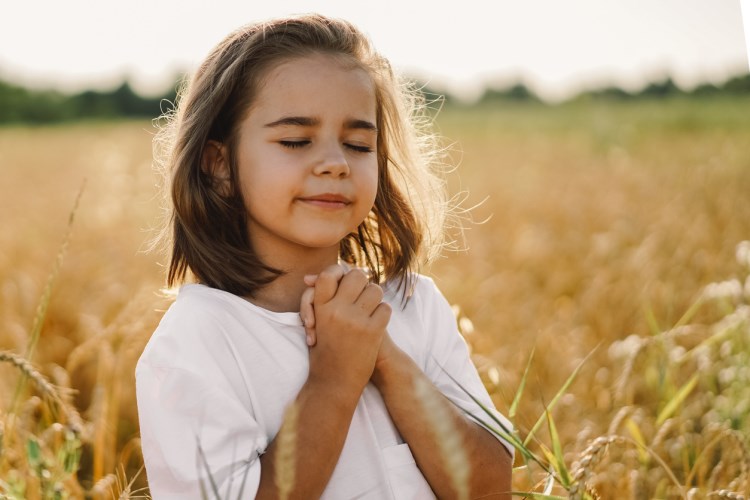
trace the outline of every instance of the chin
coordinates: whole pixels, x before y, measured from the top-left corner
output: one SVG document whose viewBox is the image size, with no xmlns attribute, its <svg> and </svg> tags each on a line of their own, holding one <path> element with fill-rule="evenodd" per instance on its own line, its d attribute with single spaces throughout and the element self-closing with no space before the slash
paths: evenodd
<svg viewBox="0 0 750 500">
<path fill-rule="evenodd" d="M 299 244 L 310 247 L 317 248 L 328 248 L 334 246 L 338 247 L 341 241 L 349 235 L 351 231 L 344 232 L 340 231 L 328 231 L 316 230 L 312 226 L 306 233 L 301 235 L 297 241 Z"/>
<path fill-rule="evenodd" d="M 338 249 L 340 243 L 345 236 L 339 237 L 321 238 L 319 234 L 317 237 L 312 238 L 302 239 L 296 242 L 301 246 L 306 247 L 312 249 L 316 249 L 320 250 L 332 248 L 334 247 Z"/>
</svg>

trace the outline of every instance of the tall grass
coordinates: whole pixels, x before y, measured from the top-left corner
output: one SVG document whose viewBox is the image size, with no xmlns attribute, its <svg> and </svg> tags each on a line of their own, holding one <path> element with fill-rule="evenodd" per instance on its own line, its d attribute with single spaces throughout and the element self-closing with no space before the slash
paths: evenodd
<svg viewBox="0 0 750 500">
<path fill-rule="evenodd" d="M 478 415 L 492 431 L 516 444 L 522 462 L 517 468 L 516 485 L 526 476 L 527 490 L 517 493 L 535 498 L 548 498 L 554 493 L 573 498 L 747 498 L 750 493 L 750 449 L 748 357 L 750 336 L 750 242 L 744 241 L 737 246 L 737 259 L 743 274 L 731 280 L 707 285 L 688 313 L 672 328 L 644 337 L 633 335 L 609 345 L 609 358 L 621 374 L 616 389 L 617 412 L 599 413 L 609 426 L 606 433 L 591 440 L 584 450 L 576 453 L 563 453 L 564 444 L 556 428 L 550 409 L 578 372 L 572 373 L 536 423 L 546 419 L 549 432 L 545 441 L 531 440 L 537 427 L 517 429 L 511 436 L 490 418 L 492 414 Z M 715 319 L 708 323 L 690 323 L 701 308 Z M 526 374 L 516 396 L 521 393 Z"/>
<path fill-rule="evenodd" d="M 450 301 L 461 306 L 460 322 L 485 383 L 499 409 L 512 417 L 520 441 L 513 488 L 537 496 L 600 496 L 604 498 L 732 498 L 748 494 L 748 382 L 747 269 L 735 257 L 737 242 L 750 239 L 750 118 L 742 111 L 749 102 L 669 101 L 626 106 L 583 103 L 552 108 L 514 106 L 470 112 L 447 109 L 437 120 L 443 134 L 458 142 L 453 151 L 461 166 L 449 180 L 454 191 L 469 190 L 468 204 L 490 197 L 472 213 L 481 224 L 467 228 L 468 253 L 450 254 L 430 270 Z M 0 130 L 1 193 L 5 230 L 0 233 L 0 423 L 0 494 L 16 498 L 136 497 L 147 492 L 139 448 L 133 377 L 134 363 L 169 302 L 158 294 L 163 276 L 157 257 L 141 252 L 159 213 L 154 176 L 150 166 L 150 124 L 122 123 Z M 64 260 L 50 293 L 32 357 L 27 360 L 37 309 L 66 231 L 67 213 L 84 178 L 88 180 Z M 20 377 L 30 377 L 14 408 L 13 401 Z"/>
</svg>

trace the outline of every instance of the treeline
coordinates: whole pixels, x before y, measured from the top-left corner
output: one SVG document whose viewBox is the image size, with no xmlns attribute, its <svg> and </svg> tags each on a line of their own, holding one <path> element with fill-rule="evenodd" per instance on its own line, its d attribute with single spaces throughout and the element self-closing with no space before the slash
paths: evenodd
<svg viewBox="0 0 750 500">
<path fill-rule="evenodd" d="M 158 117 L 164 109 L 169 109 L 176 98 L 176 91 L 172 90 L 158 97 L 144 97 L 135 92 L 127 81 L 112 91 L 97 91 L 89 90 L 71 95 L 64 94 L 57 91 L 43 91 L 31 90 L 5 82 L 0 81 L 0 124 L 9 123 L 19 123 L 40 124 L 85 119 L 150 118 Z"/>
<path fill-rule="evenodd" d="M 143 97 L 135 92 L 127 81 L 112 91 L 96 91 L 90 90 L 71 95 L 55 91 L 44 91 L 32 90 L 9 83 L 0 81 L 0 124 L 13 124 L 17 123 L 40 124 L 86 119 L 155 118 L 165 110 L 171 108 L 176 99 L 176 91 L 173 89 L 158 97 Z M 669 98 L 679 96 L 701 98 L 730 95 L 750 95 L 750 73 L 730 79 L 721 85 L 703 84 L 689 91 L 683 90 L 670 79 L 648 85 L 639 91 L 631 93 L 616 87 L 609 87 L 582 93 L 571 100 L 612 100 L 623 101 L 639 99 Z M 473 107 L 491 105 L 498 102 L 530 102 L 545 103 L 533 91 L 523 84 L 518 84 L 502 89 L 488 88 L 477 101 L 466 103 L 454 96 L 426 86 L 422 88 L 428 100 L 439 98 L 444 100 L 446 105 Z"/>
<path fill-rule="evenodd" d="M 670 98 L 679 96 L 701 98 L 720 96 L 743 95 L 750 95 L 750 72 L 730 79 L 720 85 L 716 85 L 708 83 L 702 84 L 689 91 L 684 90 L 677 86 L 671 78 L 658 82 L 651 83 L 636 92 L 630 92 L 614 86 L 583 92 L 567 101 L 608 100 L 625 101 L 629 100 Z M 423 90 L 429 99 L 442 98 L 447 105 L 469 106 L 473 107 L 490 105 L 496 102 L 506 102 L 510 101 L 546 103 L 529 88 L 521 83 L 505 88 L 487 88 L 478 100 L 471 103 L 466 103 L 453 96 L 425 86 Z"/>
</svg>

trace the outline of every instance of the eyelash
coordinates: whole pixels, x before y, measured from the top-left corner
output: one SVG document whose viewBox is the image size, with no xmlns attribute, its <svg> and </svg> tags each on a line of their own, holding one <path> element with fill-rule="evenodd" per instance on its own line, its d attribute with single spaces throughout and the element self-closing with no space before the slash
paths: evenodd
<svg viewBox="0 0 750 500">
<path fill-rule="evenodd" d="M 282 141 L 278 142 L 285 148 L 294 149 L 298 149 L 309 145 L 312 141 Z M 373 152 L 372 148 L 365 146 L 359 146 L 345 143 L 345 146 L 355 152 L 362 153 L 369 153 Z"/>
</svg>

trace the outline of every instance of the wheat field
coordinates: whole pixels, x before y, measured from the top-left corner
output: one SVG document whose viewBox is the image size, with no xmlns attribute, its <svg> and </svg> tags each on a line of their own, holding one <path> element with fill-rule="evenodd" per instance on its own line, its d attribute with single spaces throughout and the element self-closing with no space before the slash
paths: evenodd
<svg viewBox="0 0 750 500">
<path fill-rule="evenodd" d="M 539 463 L 518 452 L 513 488 L 545 498 L 747 498 L 750 494 L 750 368 L 750 248 L 740 243 L 750 239 L 750 114 L 750 99 L 726 99 L 571 103 L 555 107 L 509 103 L 482 109 L 444 108 L 435 125 L 449 145 L 450 162 L 459 166 L 447 176 L 451 191 L 460 195 L 466 209 L 461 251 L 448 251 L 425 272 L 432 275 L 456 310 L 482 376 L 500 411 L 512 416 L 520 441 Z M 147 251 L 160 217 L 159 178 L 151 166 L 151 141 L 155 130 L 150 122 L 99 122 L 50 127 L 0 129 L 0 206 L 3 224 L 0 245 L 0 498 L 134 498 L 147 493 L 139 450 L 133 371 L 137 358 L 168 303 L 161 293 L 164 257 Z M 81 191 L 72 223 L 68 219 Z"/>
</svg>

